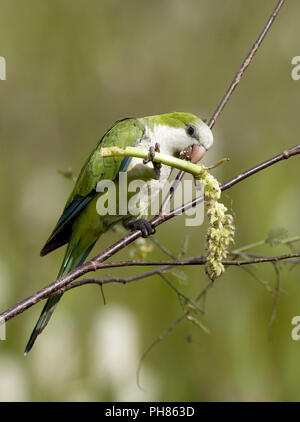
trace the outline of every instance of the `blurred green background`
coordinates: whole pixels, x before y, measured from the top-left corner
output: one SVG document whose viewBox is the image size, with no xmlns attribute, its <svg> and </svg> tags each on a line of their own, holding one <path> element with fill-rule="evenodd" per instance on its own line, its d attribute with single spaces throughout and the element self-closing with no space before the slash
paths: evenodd
<svg viewBox="0 0 300 422">
<path fill-rule="evenodd" d="M 275 1 L 209 0 L 118 1 L 114 0 L 26 0 L 0 0 L 0 53 L 7 61 L 7 81 L 0 81 L 1 108 L 0 117 L 0 228 L 0 307 L 2 311 L 55 279 L 64 251 L 59 250 L 42 259 L 38 253 L 57 221 L 74 182 L 61 176 L 58 171 L 72 168 L 77 175 L 84 161 L 105 130 L 117 119 L 128 116 L 142 116 L 173 111 L 189 111 L 208 119 L 275 5 Z M 0 400 L 185 400 L 300 400 L 300 343 L 291 339 L 291 317 L 300 314 L 299 268 L 281 267 L 281 286 L 288 294 L 279 294 L 276 319 L 272 328 L 272 342 L 267 334 L 274 299 L 261 284 L 241 268 L 229 268 L 210 290 L 206 302 L 206 315 L 202 320 L 211 330 L 210 336 L 186 320 L 181 324 L 146 357 L 141 374 L 142 391 L 136 386 L 136 371 L 141 354 L 181 313 L 181 306 L 175 293 L 158 276 L 126 285 L 110 285 L 105 288 L 107 306 L 103 306 L 100 289 L 94 285 L 80 288 L 65 295 L 49 325 L 28 357 L 23 356 L 24 347 L 43 304 L 39 304 L 7 323 L 7 341 L 0 341 Z M 226 155 L 231 161 L 213 171 L 222 182 L 299 142 L 299 105 L 300 83 L 291 79 L 291 59 L 299 54 L 299 1 L 290 0 L 284 7 L 249 69 L 214 128 L 215 144 L 205 162 L 212 163 Z M 222 199 L 235 215 L 237 247 L 266 238 L 271 230 L 284 227 L 292 235 L 299 235 L 299 161 L 297 157 L 272 167 L 227 191 Z M 205 228 L 186 228 L 183 217 L 178 217 L 157 229 L 157 238 L 175 254 L 179 252 L 185 235 L 189 236 L 188 256 L 202 254 L 204 247 Z M 194 297 L 208 281 L 202 267 L 185 269 L 186 281 L 172 279 L 187 295 Z M 275 271 L 270 263 L 250 269 L 274 287 L 276 283 Z M 120 237 L 120 233 L 109 233 L 100 240 L 93 252 L 97 253 Z M 263 246 L 253 251 L 271 255 L 288 252 L 287 248 Z M 153 248 L 147 259 L 167 258 L 159 249 Z M 134 249 L 129 248 L 116 255 L 115 260 L 128 259 Z M 142 269 L 108 271 L 120 275 L 139 273 Z"/>
</svg>

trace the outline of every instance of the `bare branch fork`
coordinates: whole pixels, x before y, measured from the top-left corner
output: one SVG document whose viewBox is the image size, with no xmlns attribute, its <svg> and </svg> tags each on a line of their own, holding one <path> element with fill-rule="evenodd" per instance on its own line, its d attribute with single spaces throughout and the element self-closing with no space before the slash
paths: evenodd
<svg viewBox="0 0 300 422">
<path fill-rule="evenodd" d="M 138 230 L 129 234 L 92 259 L 37 292 L 33 295 L 19 302 L 1 314 L 0 315 L 0 321 L 6 321 L 18 315 L 38 302 L 56 293 L 68 290 L 81 285 L 96 282 L 100 283 L 94 279 L 81 280 L 77 282 L 73 281 L 89 272 L 103 268 L 107 268 L 110 264 L 102 264 L 109 258 L 132 243 L 141 236 L 141 232 Z M 263 30 L 252 47 L 217 108 L 207 125 L 212 128 L 242 77 L 253 58 L 278 14 L 285 0 L 279 0 L 273 12 L 265 25 Z M 298 144 L 240 174 L 222 185 L 221 186 L 222 191 L 226 190 L 256 173 L 283 160 L 291 157 L 300 153 L 300 144 Z M 203 196 L 198 197 L 186 204 L 174 210 L 167 214 L 163 213 L 166 207 L 173 195 L 175 190 L 183 176 L 184 172 L 180 171 L 177 176 L 172 187 L 169 192 L 164 201 L 159 215 L 150 222 L 156 227 L 172 218 L 180 212 L 183 212 L 199 204 L 204 200 Z M 151 275 L 160 273 L 175 263 L 169 262 L 166 266 L 127 279 L 118 280 L 123 283 L 147 277 Z M 115 276 L 105 280 L 106 283 L 116 281 L 118 281 Z M 233 261 L 230 265 L 244 265 L 237 261 Z"/>
</svg>

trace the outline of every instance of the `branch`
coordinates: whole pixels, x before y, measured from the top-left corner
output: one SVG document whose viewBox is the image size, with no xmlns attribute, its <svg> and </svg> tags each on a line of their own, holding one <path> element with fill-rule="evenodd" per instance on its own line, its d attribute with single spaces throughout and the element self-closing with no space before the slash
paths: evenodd
<svg viewBox="0 0 300 422">
<path fill-rule="evenodd" d="M 229 160 L 228 158 L 224 158 L 211 167 L 206 167 L 200 164 L 195 164 L 189 161 L 158 152 L 155 152 L 155 155 L 153 159 L 154 162 L 164 164 L 191 174 L 194 176 L 198 176 L 202 175 L 204 170 L 207 170 L 213 168 L 222 163 Z M 113 146 L 113 147 L 102 148 L 100 151 L 100 155 L 103 157 L 121 156 L 125 157 L 125 156 L 141 158 L 145 159 L 149 157 L 149 151 L 145 149 L 138 147 L 128 147 L 122 148 Z"/>
<path fill-rule="evenodd" d="M 173 168 L 175 168 L 191 174 L 194 176 L 202 176 L 205 171 L 216 167 L 221 164 L 229 160 L 229 158 L 224 158 L 220 160 L 212 166 L 207 167 L 201 164 L 196 164 L 186 160 L 182 159 L 158 152 L 155 152 L 155 155 L 153 159 L 154 162 L 164 164 Z M 101 157 L 113 157 L 117 156 L 142 158 L 144 159 L 149 158 L 149 151 L 143 148 L 137 147 L 128 147 L 122 148 L 114 146 L 112 147 L 102 148 L 99 153 Z"/>
<path fill-rule="evenodd" d="M 204 167 L 203 165 L 193 164 L 192 162 L 177 158 L 172 156 L 157 152 L 155 154 L 153 161 L 157 163 L 161 163 L 172 167 L 178 169 L 182 170 L 191 174 L 195 176 L 202 174 Z M 149 155 L 149 151 L 145 149 L 136 147 L 131 147 L 121 148 L 113 146 L 115 147 L 103 148 L 100 150 L 100 154 L 102 157 L 121 156 L 127 156 L 141 158 L 146 159 Z"/>
<path fill-rule="evenodd" d="M 146 278 L 156 274 L 160 274 L 174 266 L 203 265 L 207 262 L 205 256 L 197 256 L 183 260 L 149 261 L 142 260 L 138 261 L 124 261 L 112 263 L 98 263 L 93 261 L 89 261 L 85 264 L 66 275 L 62 277 L 33 295 L 11 307 L 0 315 L 0 321 L 7 321 L 18 315 L 36 303 L 51 296 L 88 284 L 95 284 L 102 285 L 115 282 L 124 284 Z M 135 266 L 152 266 L 154 265 L 160 265 L 160 267 L 141 274 L 125 278 L 115 277 L 109 277 L 105 279 L 88 278 L 74 282 L 77 278 L 86 273 L 98 269 L 102 269 Z M 239 266 L 271 262 L 276 263 L 282 261 L 294 263 L 298 261 L 291 260 L 294 258 L 299 258 L 300 254 L 287 254 L 283 255 L 270 257 L 260 257 L 247 260 L 226 260 L 222 261 L 223 265 L 230 266 Z M 75 274 L 77 269 L 79 274 Z"/>
<path fill-rule="evenodd" d="M 142 260 L 124 261 L 104 263 L 98 269 L 103 269 L 138 266 L 166 266 L 163 270 L 160 268 L 150 271 L 147 276 L 161 272 L 174 266 L 182 266 L 205 265 L 206 261 L 206 257 L 202 255 L 179 260 L 180 259 L 170 260 Z M 249 259 L 239 260 L 235 259 L 229 260 L 222 260 L 222 264 L 228 266 L 240 266 L 244 265 L 264 263 L 268 262 L 277 263 L 281 261 L 286 261 L 292 263 L 298 263 L 294 258 L 300 258 L 300 253 L 287 254 L 276 256 L 260 256 Z M 112 282 L 126 283 L 140 279 L 140 275 L 129 277 L 130 278 L 110 277 L 102 280 L 96 279 L 88 279 L 91 280 L 96 280 L 98 284 L 106 284 Z M 61 290 L 60 288 L 59 292 L 69 290 L 68 285 Z M 249 258 L 254 255 L 248 254 Z"/>
<path fill-rule="evenodd" d="M 38 302 L 54 294 L 76 279 L 80 277 L 88 272 L 98 270 L 103 262 L 133 242 L 141 236 L 141 232 L 138 230 L 129 234 L 111 246 L 94 258 L 40 290 L 33 295 L 19 302 L 1 314 L 0 315 L 0 321 L 6 321 L 18 315 Z M 213 127 L 218 117 L 228 101 L 250 63 L 279 12 L 285 0 L 280 0 L 277 4 L 272 14 L 268 20 L 262 32 L 248 54 L 223 98 L 209 122 L 209 128 Z M 241 174 L 221 186 L 221 190 L 226 190 L 255 173 L 261 170 L 293 155 L 299 154 L 300 150 L 300 145 L 295 146 L 297 147 L 292 148 Z M 154 227 L 158 226 L 176 215 L 176 209 L 166 215 L 162 213 L 151 221 Z M 163 203 L 162 210 L 171 198 L 176 187 L 183 176 L 184 172 L 180 171 L 177 176 L 173 185 Z M 197 205 L 203 201 L 203 197 L 198 197 L 189 203 L 180 207 L 182 212 Z"/>
</svg>

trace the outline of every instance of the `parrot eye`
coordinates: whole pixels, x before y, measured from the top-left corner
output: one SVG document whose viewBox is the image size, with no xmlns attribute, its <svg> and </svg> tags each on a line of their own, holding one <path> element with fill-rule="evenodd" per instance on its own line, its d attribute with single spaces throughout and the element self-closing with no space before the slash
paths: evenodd
<svg viewBox="0 0 300 422">
<path fill-rule="evenodd" d="M 188 125 L 186 130 L 188 135 L 192 137 L 194 137 L 196 134 L 196 128 L 192 125 Z"/>
</svg>

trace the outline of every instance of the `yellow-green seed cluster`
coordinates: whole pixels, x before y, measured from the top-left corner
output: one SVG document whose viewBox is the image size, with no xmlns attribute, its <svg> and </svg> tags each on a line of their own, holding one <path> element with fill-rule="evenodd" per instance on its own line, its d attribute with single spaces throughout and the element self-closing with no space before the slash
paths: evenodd
<svg viewBox="0 0 300 422">
<path fill-rule="evenodd" d="M 213 281 L 219 277 L 225 270 L 221 260 L 226 258 L 228 254 L 228 248 L 230 244 L 234 242 L 234 235 L 235 229 L 232 215 L 226 213 L 227 209 L 224 205 L 218 201 L 221 195 L 221 191 L 218 181 L 210 174 L 206 171 L 202 172 L 201 179 L 204 185 L 204 193 L 209 221 L 209 226 L 207 230 L 206 239 L 207 260 L 205 267 L 206 272 L 209 278 Z"/>
</svg>

